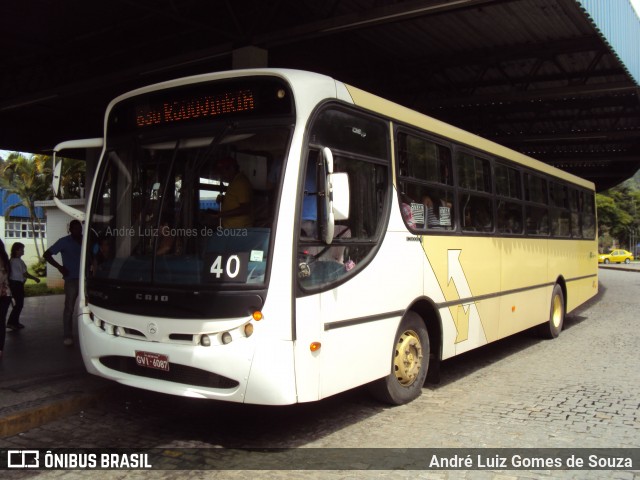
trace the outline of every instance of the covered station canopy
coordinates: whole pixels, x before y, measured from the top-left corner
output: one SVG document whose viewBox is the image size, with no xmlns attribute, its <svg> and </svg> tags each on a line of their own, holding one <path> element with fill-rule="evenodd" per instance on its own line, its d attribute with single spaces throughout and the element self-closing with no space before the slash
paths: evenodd
<svg viewBox="0 0 640 480">
<path fill-rule="evenodd" d="M 595 182 L 600 191 L 633 176 L 640 166 L 640 22 L 628 0 L 246 0 L 115 0 L 108 2 L 37 0 L 4 0 L 0 5 L 3 28 L 0 61 L 0 148 L 45 153 L 62 140 L 101 136 L 105 109 L 111 98 L 139 86 L 188 75 L 247 66 L 267 66 L 303 69 L 323 73 L 470 131 Z"/>
</svg>

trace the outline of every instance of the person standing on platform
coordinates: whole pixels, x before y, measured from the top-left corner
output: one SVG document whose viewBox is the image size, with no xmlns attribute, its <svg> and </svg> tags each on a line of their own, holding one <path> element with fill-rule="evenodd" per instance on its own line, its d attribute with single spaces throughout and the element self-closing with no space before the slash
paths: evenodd
<svg viewBox="0 0 640 480">
<path fill-rule="evenodd" d="M 11 273 L 9 279 L 9 284 L 14 301 L 12 310 L 7 322 L 7 328 L 14 330 L 24 329 L 24 325 L 19 322 L 21 312 L 24 306 L 25 290 L 24 286 L 27 279 L 32 279 L 39 284 L 41 279 L 27 272 L 27 266 L 21 258 L 24 254 L 25 245 L 20 242 L 15 242 L 11 248 L 11 257 L 10 261 L 11 267 Z"/>
<path fill-rule="evenodd" d="M 72 326 L 73 324 L 73 315 L 79 291 L 80 260 L 82 239 L 82 226 L 79 220 L 72 220 L 69 225 L 69 235 L 61 238 L 57 241 L 43 255 L 46 261 L 57 269 L 63 276 L 64 282 L 65 302 L 63 317 L 64 346 L 73 346 Z M 57 262 L 52 256 L 60 253 L 62 258 L 62 265 Z"/>
<path fill-rule="evenodd" d="M 9 259 L 5 249 L 4 243 L 0 240 L 0 358 L 1 360 L 4 348 L 6 333 L 6 326 L 5 328 L 6 317 L 11 301 L 11 293 L 9 285 L 9 278 L 11 269 Z"/>
</svg>

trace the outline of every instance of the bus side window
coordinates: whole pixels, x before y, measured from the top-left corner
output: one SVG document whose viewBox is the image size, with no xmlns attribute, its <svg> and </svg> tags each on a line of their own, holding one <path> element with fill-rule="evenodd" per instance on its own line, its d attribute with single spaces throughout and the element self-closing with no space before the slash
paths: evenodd
<svg viewBox="0 0 640 480">
<path fill-rule="evenodd" d="M 521 234 L 523 225 L 522 222 L 522 207 L 520 204 L 513 202 L 508 202 L 500 200 L 497 210 L 497 228 L 499 232 L 509 234 Z"/>
<path fill-rule="evenodd" d="M 488 198 L 472 195 L 465 195 L 462 200 L 461 204 L 462 210 L 462 228 L 464 231 L 477 232 L 489 232 L 493 231 L 493 227 L 492 200 Z"/>
<path fill-rule="evenodd" d="M 322 110 L 313 118 L 309 136 L 309 154 L 306 167 L 300 173 L 301 190 L 298 199 L 299 224 L 298 255 L 298 277 L 303 289 L 322 289 L 340 281 L 369 262 L 383 234 L 391 191 L 390 176 L 388 123 L 377 118 L 340 106 L 331 105 Z M 325 147 L 333 151 L 333 173 L 346 173 L 349 186 L 349 207 L 348 218 L 335 221 L 332 242 L 328 245 L 323 239 L 325 199 L 323 191 L 325 187 L 325 159 L 319 154 Z"/>
<path fill-rule="evenodd" d="M 397 151 L 399 166 L 399 174 L 402 179 L 399 199 L 403 218 L 408 228 L 414 230 L 432 229 L 441 230 L 453 230 L 455 224 L 453 216 L 453 186 L 451 162 L 451 152 L 449 148 L 421 135 L 400 131 L 397 135 Z"/>
<path fill-rule="evenodd" d="M 533 235 L 540 235 L 544 236 L 548 235 L 550 230 L 549 225 L 548 191 L 547 180 L 539 175 L 531 173 L 525 173 L 524 180 L 525 200 L 530 203 L 525 208 L 527 230 L 526 233 Z"/>
<path fill-rule="evenodd" d="M 424 206 L 424 212 L 426 228 L 447 228 L 452 226 L 451 203 L 446 197 L 446 192 L 433 189 L 428 189 L 426 194 L 422 198 L 422 203 Z"/>
</svg>

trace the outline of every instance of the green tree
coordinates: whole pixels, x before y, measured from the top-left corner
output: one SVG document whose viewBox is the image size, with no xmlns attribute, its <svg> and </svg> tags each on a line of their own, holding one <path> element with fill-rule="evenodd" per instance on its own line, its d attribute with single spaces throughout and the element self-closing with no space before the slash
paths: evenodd
<svg viewBox="0 0 640 480">
<path fill-rule="evenodd" d="M 58 160 L 62 161 L 61 178 L 61 198 L 84 198 L 86 161 L 67 158 L 58 158 Z"/>
<path fill-rule="evenodd" d="M 621 246 L 633 250 L 633 245 L 630 245 L 631 240 L 630 232 L 638 233 L 640 224 L 640 195 L 639 182 L 640 174 L 636 174 L 635 177 L 611 189 L 597 194 L 596 201 L 598 214 L 599 244 L 603 251 L 607 251 L 615 241 Z"/>
<path fill-rule="evenodd" d="M 28 211 L 32 231 L 36 233 L 35 224 L 39 225 L 39 231 L 43 231 L 41 222 L 36 213 L 35 201 L 50 199 L 51 168 L 49 156 L 35 155 L 28 157 L 16 152 L 10 154 L 0 167 L 0 186 L 5 192 L 4 196 L 5 202 L 13 193 L 20 199 L 6 208 L 4 214 L 7 218 L 17 207 L 24 206 Z M 40 235 L 40 246 L 34 234 L 34 243 L 38 257 L 41 258 L 41 251 L 44 252 L 44 240 Z"/>
</svg>

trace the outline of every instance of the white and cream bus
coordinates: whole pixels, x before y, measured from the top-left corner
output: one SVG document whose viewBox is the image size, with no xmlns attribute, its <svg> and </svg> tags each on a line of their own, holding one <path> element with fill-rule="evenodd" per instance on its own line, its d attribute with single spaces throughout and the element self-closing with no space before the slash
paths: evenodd
<svg viewBox="0 0 640 480">
<path fill-rule="evenodd" d="M 440 361 L 535 326 L 547 337 L 556 337 L 562 329 L 564 316 L 598 292 L 594 184 L 486 140 L 322 75 L 293 70 L 257 69 L 201 75 L 146 87 L 118 97 L 107 107 L 103 139 L 66 143 L 62 146 L 103 146 L 87 209 L 79 322 L 81 349 L 88 372 L 128 385 L 183 396 L 272 405 L 314 401 L 368 383 L 378 398 L 396 405 L 419 396 L 429 369 L 437 369 Z"/>
</svg>

